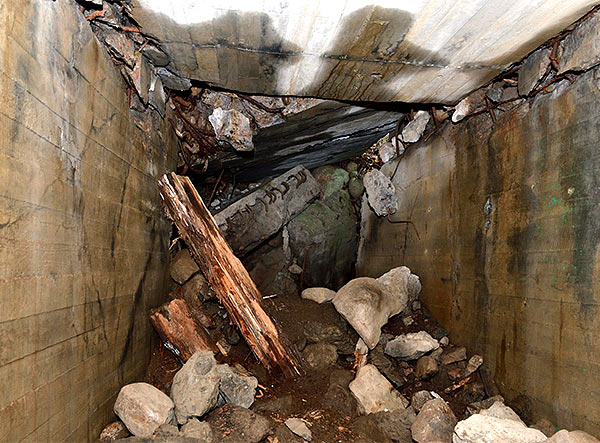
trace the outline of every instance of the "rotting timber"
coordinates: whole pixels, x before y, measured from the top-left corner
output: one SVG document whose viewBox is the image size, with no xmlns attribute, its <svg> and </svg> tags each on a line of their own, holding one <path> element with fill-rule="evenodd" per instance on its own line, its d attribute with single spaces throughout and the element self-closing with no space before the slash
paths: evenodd
<svg viewBox="0 0 600 443">
<path fill-rule="evenodd" d="M 189 178 L 170 173 L 163 176 L 159 181 L 159 186 L 161 197 L 167 209 L 167 213 L 177 227 L 192 256 L 208 279 L 218 298 L 258 359 L 268 370 L 279 368 L 288 378 L 304 374 L 300 357 L 279 328 L 262 308 L 262 297 L 243 265 L 235 255 L 218 228 L 212 216 L 208 211 Z"/>
</svg>

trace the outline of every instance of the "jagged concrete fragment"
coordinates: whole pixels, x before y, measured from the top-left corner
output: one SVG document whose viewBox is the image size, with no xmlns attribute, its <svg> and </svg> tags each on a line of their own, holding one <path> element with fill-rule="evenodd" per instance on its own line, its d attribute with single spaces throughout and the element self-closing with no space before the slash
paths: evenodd
<svg viewBox="0 0 600 443">
<path fill-rule="evenodd" d="M 571 70 L 576 71 L 586 70 L 599 63 L 600 63 L 600 12 L 596 12 L 595 14 L 579 26 L 565 38 L 561 46 L 561 50 L 558 55 L 559 63 L 559 69 L 558 74 Z"/>
<path fill-rule="evenodd" d="M 297 167 L 274 179 L 262 188 L 239 200 L 214 216 L 215 220 L 234 252 L 239 253 L 250 250 L 275 233 L 285 224 L 305 209 L 308 204 L 319 195 L 320 187 L 308 170 L 302 166 Z"/>
<path fill-rule="evenodd" d="M 408 401 L 399 392 L 395 390 L 391 384 L 378 370 L 374 365 L 369 364 L 362 367 L 358 370 L 355 379 L 349 385 L 350 390 L 359 403 L 361 413 L 368 414 L 384 411 L 392 411 L 400 409 L 405 409 L 408 405 Z"/>
<path fill-rule="evenodd" d="M 217 140 L 221 142 L 225 142 L 229 144 L 238 152 L 248 152 L 253 150 L 254 146 L 252 140 L 253 132 L 250 126 L 250 120 L 242 113 L 236 110 L 227 110 L 217 107 L 208 118 L 214 130 Z"/>
<path fill-rule="evenodd" d="M 365 174 L 363 181 L 367 195 L 369 204 L 378 216 L 384 216 L 394 214 L 398 208 L 398 204 L 397 197 L 395 193 L 395 188 L 390 179 L 379 170 L 375 169 Z"/>
<path fill-rule="evenodd" d="M 414 143 L 418 141 L 421 137 L 426 128 L 427 124 L 430 119 L 430 114 L 426 111 L 421 110 L 416 113 L 414 118 L 404 127 L 401 134 L 403 142 L 408 143 Z"/>
<path fill-rule="evenodd" d="M 533 90 L 547 70 L 550 64 L 550 58 L 551 50 L 550 48 L 535 50 L 523 63 L 518 72 L 518 89 L 519 95 L 524 96 L 528 95 Z"/>
</svg>

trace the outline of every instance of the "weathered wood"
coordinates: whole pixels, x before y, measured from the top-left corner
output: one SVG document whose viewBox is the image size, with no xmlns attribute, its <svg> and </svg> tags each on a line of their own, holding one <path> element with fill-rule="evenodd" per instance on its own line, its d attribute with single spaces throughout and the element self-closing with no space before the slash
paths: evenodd
<svg viewBox="0 0 600 443">
<path fill-rule="evenodd" d="M 168 214 L 177 226 L 191 253 L 211 285 L 220 301 L 227 310 L 231 319 L 238 328 L 255 355 L 267 369 L 280 368 L 286 376 L 297 376 L 303 373 L 301 361 L 297 353 L 283 334 L 262 307 L 262 297 L 248 273 L 227 243 L 209 212 L 189 179 L 171 173 L 163 176 L 159 181 L 159 189 Z"/>
<path fill-rule="evenodd" d="M 170 302 L 163 305 L 154 311 L 150 316 L 151 322 L 163 341 L 173 347 L 181 359 L 187 361 L 197 350 L 209 350 L 216 352 L 217 348 L 213 340 L 203 326 L 194 319 L 184 299 L 175 299 Z"/>
</svg>

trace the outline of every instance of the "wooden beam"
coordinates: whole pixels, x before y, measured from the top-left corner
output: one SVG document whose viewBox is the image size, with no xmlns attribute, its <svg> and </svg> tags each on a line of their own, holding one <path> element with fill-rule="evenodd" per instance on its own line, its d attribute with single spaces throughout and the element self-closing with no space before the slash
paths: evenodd
<svg viewBox="0 0 600 443">
<path fill-rule="evenodd" d="M 213 218 L 195 189 L 189 178 L 170 173 L 163 176 L 158 183 L 161 196 L 166 207 L 168 215 L 178 228 L 181 235 L 187 244 L 191 254 L 208 280 L 220 301 L 227 310 L 230 318 L 239 329 L 242 335 L 260 362 L 269 370 L 279 368 L 287 376 L 292 377 L 304 374 L 300 357 L 282 332 L 264 310 L 262 306 L 262 297 L 243 265 L 235 255 L 218 228 Z"/>
</svg>

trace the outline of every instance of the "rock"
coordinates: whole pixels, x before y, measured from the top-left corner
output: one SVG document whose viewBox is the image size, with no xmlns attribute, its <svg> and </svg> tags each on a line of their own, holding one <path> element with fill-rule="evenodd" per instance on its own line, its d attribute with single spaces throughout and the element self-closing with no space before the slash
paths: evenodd
<svg viewBox="0 0 600 443">
<path fill-rule="evenodd" d="M 339 384 L 331 383 L 323 398 L 323 403 L 332 409 L 337 411 L 338 414 L 349 417 L 356 416 L 359 411 L 359 407 L 355 398 L 347 388 Z"/>
<path fill-rule="evenodd" d="M 377 426 L 386 436 L 386 437 L 395 442 L 411 442 L 411 433 L 410 429 L 416 418 L 415 412 L 411 407 L 403 410 L 398 410 L 387 412 L 383 411 L 368 415 Z"/>
<path fill-rule="evenodd" d="M 504 399 L 501 395 L 496 395 L 483 400 L 472 403 L 468 405 L 468 408 L 476 413 L 483 409 L 486 409 L 492 406 L 495 402 L 499 402 L 504 403 Z"/>
<path fill-rule="evenodd" d="M 392 384 L 395 388 L 399 389 L 404 385 L 406 381 L 398 371 L 394 367 L 392 361 L 388 358 L 380 351 L 376 348 L 369 355 L 369 362 L 378 368 L 378 369 Z"/>
<path fill-rule="evenodd" d="M 301 296 L 304 300 L 305 299 L 311 300 L 319 304 L 332 301 L 336 293 L 336 292 L 327 288 L 317 287 L 315 288 L 308 288 L 302 291 Z"/>
<path fill-rule="evenodd" d="M 163 67 L 168 65 L 170 61 L 169 57 L 166 53 L 156 46 L 152 44 L 147 44 L 144 48 L 142 52 L 150 61 L 154 66 L 159 67 Z"/>
<path fill-rule="evenodd" d="M 171 424 L 163 424 L 155 431 L 152 438 L 159 438 L 159 439 L 172 437 L 176 437 L 179 435 L 179 431 L 178 427 Z"/>
<path fill-rule="evenodd" d="M 343 369 L 335 369 L 330 372 L 329 380 L 330 386 L 338 385 L 343 387 L 347 389 L 349 387 L 349 383 L 353 380 L 354 376 L 349 370 Z"/>
<path fill-rule="evenodd" d="M 401 312 L 406 306 L 407 295 L 390 293 L 381 283 L 374 279 L 366 277 L 361 277 L 350 281 L 339 290 L 333 300 L 334 307 L 348 322 L 372 350 L 378 343 L 381 333 L 381 327 L 386 324 L 389 318 Z"/>
<path fill-rule="evenodd" d="M 550 64 L 551 48 L 542 48 L 544 49 L 539 49 L 530 54 L 525 60 L 518 71 L 518 82 L 517 86 L 519 95 L 526 96 L 535 88 L 547 71 Z"/>
<path fill-rule="evenodd" d="M 205 422 L 202 422 L 195 418 L 191 418 L 186 424 L 182 426 L 180 432 L 183 437 L 195 438 L 207 443 L 213 441 L 213 435 L 212 430 L 209 424 Z"/>
<path fill-rule="evenodd" d="M 487 90 L 486 95 L 492 102 L 497 103 L 501 101 L 503 93 L 503 88 L 501 84 L 496 84 L 491 88 Z"/>
<path fill-rule="evenodd" d="M 476 371 L 483 363 L 483 357 L 482 357 L 478 355 L 473 355 L 469 360 L 465 369 L 465 373 L 464 376 L 466 377 L 470 375 Z"/>
<path fill-rule="evenodd" d="M 294 275 L 301 275 L 303 272 L 303 268 L 296 264 L 292 264 L 288 269 L 289 272 Z M 305 298 L 307 297 L 302 297 Z M 322 302 L 317 302 L 320 303 Z"/>
<path fill-rule="evenodd" d="M 149 103 L 159 114 L 163 119 L 165 115 L 165 108 L 167 99 L 162 82 L 158 76 L 151 72 L 150 81 L 149 92 Z"/>
<path fill-rule="evenodd" d="M 429 391 L 425 390 L 421 390 L 413 394 L 411 401 L 411 405 L 417 413 L 419 412 L 425 403 L 434 398 Z"/>
<path fill-rule="evenodd" d="M 129 68 L 133 68 L 135 65 L 137 60 L 135 50 L 135 46 L 132 40 L 128 38 L 125 34 L 117 31 L 109 27 L 103 27 L 98 34 L 102 35 L 103 39 L 106 44 L 110 54 L 118 60 L 123 61 Z"/>
<path fill-rule="evenodd" d="M 214 441 L 222 442 L 241 443 L 258 443 L 264 439 L 271 429 L 271 423 L 268 419 L 249 410 L 235 405 L 228 404 L 211 412 L 207 420 L 211 427 Z"/>
<path fill-rule="evenodd" d="M 371 207 L 378 216 L 386 216 L 390 214 L 394 214 L 398 208 L 398 203 L 395 191 L 395 187 L 389 178 L 380 171 L 375 169 L 365 174 L 363 181 L 366 191 L 369 203 Z"/>
<path fill-rule="evenodd" d="M 360 337 L 356 344 L 355 349 L 355 354 L 364 355 L 368 354 L 369 350 L 369 349 L 365 342 Z"/>
<path fill-rule="evenodd" d="M 442 353 L 443 355 L 443 350 L 441 347 L 431 352 L 430 356 L 433 358 L 439 363 Z"/>
<path fill-rule="evenodd" d="M 449 116 L 448 111 L 444 109 L 434 108 L 433 107 L 433 112 L 436 120 L 439 124 L 449 118 Z"/>
<path fill-rule="evenodd" d="M 547 437 L 550 437 L 554 435 L 557 431 L 556 427 L 548 420 L 544 418 L 538 420 L 535 424 L 531 426 L 532 428 L 537 429 L 544 433 Z"/>
<path fill-rule="evenodd" d="M 449 339 L 446 335 L 439 340 L 439 344 L 442 346 L 448 346 L 449 344 Z M 465 357 L 466 359 L 466 356 Z"/>
<path fill-rule="evenodd" d="M 355 162 L 351 161 L 347 163 L 345 169 L 350 173 L 359 171 L 358 170 L 358 164 Z"/>
<path fill-rule="evenodd" d="M 348 332 L 347 332 L 341 328 L 345 325 L 340 318 L 340 325 L 328 323 L 323 323 L 310 320 L 305 322 L 303 329 L 304 335 L 309 343 L 328 343 L 335 346 L 338 352 L 342 354 L 354 354 L 355 346 Z"/>
<path fill-rule="evenodd" d="M 451 118 L 452 122 L 456 123 L 464 119 L 471 111 L 472 106 L 468 96 L 457 104 L 455 108 Z"/>
<path fill-rule="evenodd" d="M 216 366 L 217 373 L 220 378 L 219 391 L 227 403 L 233 404 L 237 406 L 248 408 L 253 404 L 258 384 L 256 377 L 244 375 L 228 365 L 225 364 Z"/>
<path fill-rule="evenodd" d="M 582 431 L 572 431 L 562 430 L 557 432 L 551 437 L 546 440 L 546 443 L 597 443 L 600 441 L 592 436 Z"/>
<path fill-rule="evenodd" d="M 412 438 L 419 443 L 440 443 L 451 442 L 453 430 L 457 422 L 456 418 L 447 403 L 442 398 L 435 398 L 424 404 L 411 427 Z"/>
<path fill-rule="evenodd" d="M 417 361 L 416 374 L 417 378 L 421 379 L 425 379 L 430 377 L 437 373 L 438 369 L 437 361 L 433 357 L 429 356 L 423 356 Z"/>
<path fill-rule="evenodd" d="M 490 408 L 484 409 L 479 412 L 480 415 L 493 417 L 501 419 L 514 420 L 520 423 L 524 426 L 526 426 L 519 416 L 509 407 L 505 405 L 500 401 L 496 401 Z"/>
<path fill-rule="evenodd" d="M 359 403 L 359 408 L 363 414 L 369 414 L 381 411 L 393 411 L 399 409 L 405 409 L 408 405 L 408 401 L 399 393 L 394 389 L 390 383 L 377 369 L 374 365 L 368 364 L 358 369 L 355 379 L 349 385 L 350 390 Z"/>
<path fill-rule="evenodd" d="M 312 437 L 312 433 L 311 432 L 304 421 L 298 418 L 290 418 L 285 421 L 285 425 L 295 434 L 302 438 L 306 441 L 311 441 Z"/>
<path fill-rule="evenodd" d="M 569 34 L 564 38 L 558 55 L 559 63 L 558 75 L 569 70 L 577 71 L 587 70 L 600 62 L 600 13 L 597 12 L 578 26 Z"/>
<path fill-rule="evenodd" d="M 148 438 L 152 436 L 155 430 L 165 423 L 172 423 L 174 418 L 174 405 L 172 400 L 165 394 L 153 386 L 146 383 L 132 383 L 121 388 L 114 406 L 114 411 L 131 433 L 138 437 Z"/>
<path fill-rule="evenodd" d="M 352 177 L 349 182 L 348 187 L 348 191 L 350 196 L 352 200 L 357 200 L 361 197 L 363 193 L 365 188 L 364 189 L 363 181 L 358 177 Z"/>
<path fill-rule="evenodd" d="M 172 279 L 179 284 L 182 285 L 188 281 L 191 277 L 199 271 L 199 268 L 187 249 L 181 249 L 175 256 L 170 265 L 170 274 Z"/>
<path fill-rule="evenodd" d="M 393 340 L 387 343 L 385 347 L 385 353 L 393 357 L 399 358 L 402 360 L 414 360 L 438 348 L 440 344 L 425 331 L 421 331 L 416 333 L 410 333 L 398 336 Z"/>
<path fill-rule="evenodd" d="M 113 441 L 126 438 L 130 435 L 129 431 L 124 424 L 120 421 L 115 421 L 106 426 L 101 432 L 99 438 L 100 441 Z"/>
<path fill-rule="evenodd" d="M 402 309 L 405 310 L 409 299 L 409 281 L 411 274 L 410 269 L 404 266 L 394 268 L 384 274 L 378 278 L 376 280 L 383 285 L 384 289 L 396 298 L 397 298 Z"/>
<path fill-rule="evenodd" d="M 392 142 L 386 142 L 379 148 L 378 153 L 381 160 L 384 164 L 389 162 L 397 157 L 397 152 L 403 153 L 404 148 L 400 147 L 398 151 Z"/>
<path fill-rule="evenodd" d="M 200 417 L 216 406 L 218 397 L 220 378 L 212 352 L 208 351 L 197 351 L 174 376 L 171 392 L 171 396 L 175 404 L 175 413 L 179 424 L 185 424 L 191 416 Z"/>
<path fill-rule="evenodd" d="M 465 347 L 455 347 L 444 352 L 441 357 L 441 363 L 446 365 L 466 360 L 467 358 L 467 352 Z"/>
<path fill-rule="evenodd" d="M 391 440 L 386 435 L 378 426 L 371 414 L 364 416 L 359 416 L 355 418 L 348 423 L 348 428 L 352 433 L 354 437 L 352 441 L 356 443 L 391 443 Z"/>
<path fill-rule="evenodd" d="M 458 423 L 454 429 L 454 434 L 452 440 L 453 443 L 480 443 L 484 442 L 503 443 L 534 443 L 546 441 L 546 436 L 539 430 L 528 428 L 523 424 L 515 420 L 509 419 L 502 419 L 490 416 L 484 416 L 479 414 L 475 414 L 470 417 Z"/>
<path fill-rule="evenodd" d="M 191 89 L 191 83 L 189 79 L 181 77 L 178 75 L 163 67 L 159 67 L 156 72 L 160 77 L 162 81 L 164 86 L 172 90 L 185 91 Z"/>
<path fill-rule="evenodd" d="M 329 165 L 317 168 L 311 172 L 319 184 L 321 189 L 320 195 L 320 199 L 323 200 L 328 198 L 337 192 L 345 188 L 349 180 L 349 173 L 345 170 L 341 168 Z"/>
<path fill-rule="evenodd" d="M 405 143 L 415 143 L 420 139 L 426 128 L 426 126 L 430 119 L 430 115 L 429 112 L 423 110 L 419 110 L 416 114 L 414 118 L 405 126 L 401 133 L 402 139 Z"/>
<path fill-rule="evenodd" d="M 310 369 L 318 370 L 322 370 L 334 364 L 337 360 L 338 356 L 337 351 L 335 346 L 327 343 L 316 343 L 314 344 L 307 345 L 302 354 L 305 361 Z"/>
<path fill-rule="evenodd" d="M 194 306 L 197 304 L 192 302 L 193 299 L 199 302 L 204 301 L 210 298 L 209 294 L 210 290 L 210 286 L 204 277 L 201 273 L 197 273 L 186 282 L 183 286 L 183 297 L 190 306 Z"/>
<path fill-rule="evenodd" d="M 412 308 L 416 310 L 420 309 L 420 302 L 416 301 L 417 298 L 421 291 L 422 287 L 419 277 L 415 274 L 411 274 L 408 278 L 407 288 L 408 292 L 409 300 L 414 303 L 418 303 L 418 308 Z"/>
<path fill-rule="evenodd" d="M 319 200 L 311 204 L 301 213 L 288 223 L 289 243 L 292 254 L 304 267 L 303 281 L 307 286 L 337 289 L 352 277 L 358 245 L 358 235 L 356 227 L 358 219 L 348 191 L 340 190 L 323 200 Z"/>
<path fill-rule="evenodd" d="M 234 109 L 227 110 L 217 107 L 208 118 L 214 130 L 217 140 L 222 142 L 226 142 L 232 146 L 237 152 L 249 152 L 254 150 L 253 140 L 252 142 L 253 133 L 250 124 L 250 120 L 242 113 Z"/>
</svg>

